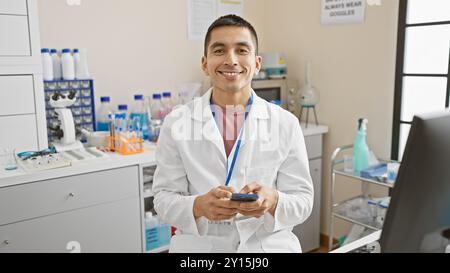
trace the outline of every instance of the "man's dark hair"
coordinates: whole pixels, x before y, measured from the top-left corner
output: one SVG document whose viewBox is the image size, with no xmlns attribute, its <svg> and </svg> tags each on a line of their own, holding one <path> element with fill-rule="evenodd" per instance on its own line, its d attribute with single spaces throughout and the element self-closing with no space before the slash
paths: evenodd
<svg viewBox="0 0 450 273">
<path fill-rule="evenodd" d="M 206 58 L 211 36 L 211 32 L 215 29 L 221 27 L 232 26 L 241 27 L 245 28 L 249 30 L 252 36 L 253 40 L 255 44 L 255 50 L 256 56 L 258 53 L 258 37 L 256 32 L 254 28 L 249 22 L 242 18 L 236 15 L 232 14 L 228 15 L 226 15 L 221 17 L 214 21 L 208 29 L 205 39 L 204 46 L 204 55 Z"/>
</svg>

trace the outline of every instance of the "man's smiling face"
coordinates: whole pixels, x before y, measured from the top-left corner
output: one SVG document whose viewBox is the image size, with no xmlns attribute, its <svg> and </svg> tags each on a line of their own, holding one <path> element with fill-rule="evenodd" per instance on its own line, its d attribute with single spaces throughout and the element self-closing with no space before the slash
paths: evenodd
<svg viewBox="0 0 450 273">
<path fill-rule="evenodd" d="M 207 56 L 202 58 L 202 69 L 211 79 L 212 85 L 222 91 L 233 93 L 243 91 L 250 87 L 251 81 L 255 73 L 259 72 L 261 65 L 261 57 L 256 55 L 256 47 L 250 31 L 247 28 L 234 26 L 226 26 L 217 28 L 212 31 L 210 41 L 207 50 Z"/>
</svg>

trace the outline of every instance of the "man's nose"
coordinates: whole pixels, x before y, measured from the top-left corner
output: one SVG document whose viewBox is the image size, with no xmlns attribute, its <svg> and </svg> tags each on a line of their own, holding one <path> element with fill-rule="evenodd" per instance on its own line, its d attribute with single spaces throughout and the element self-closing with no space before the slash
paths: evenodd
<svg viewBox="0 0 450 273">
<path fill-rule="evenodd" d="M 237 66 L 238 64 L 238 59 L 235 53 L 233 52 L 229 52 L 226 56 L 224 63 L 226 65 L 233 66 Z"/>
</svg>

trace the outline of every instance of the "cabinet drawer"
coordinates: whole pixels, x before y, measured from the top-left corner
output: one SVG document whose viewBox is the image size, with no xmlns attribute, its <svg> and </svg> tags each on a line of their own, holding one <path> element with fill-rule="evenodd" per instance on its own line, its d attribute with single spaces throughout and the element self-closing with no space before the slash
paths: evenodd
<svg viewBox="0 0 450 273">
<path fill-rule="evenodd" d="M 11 223 L 28 219 L 57 213 L 70 210 L 123 199 L 139 195 L 138 166 L 122 168 L 79 175 L 37 182 L 0 189 L 0 225 Z"/>
<path fill-rule="evenodd" d="M 33 75 L 26 75 L 12 76 L 0 75 L 0 116 L 5 115 L 31 114 L 35 113 L 34 94 L 33 79 Z"/>
<path fill-rule="evenodd" d="M 4 15 L 0 15 L 0 57 L 15 56 L 31 56 L 30 41 L 28 23 L 28 17 L 26 16 Z"/>
<path fill-rule="evenodd" d="M 311 159 L 317 158 L 322 156 L 322 135 L 320 134 L 318 135 L 314 135 L 305 137 L 305 142 L 308 155 L 308 158 Z"/>
<path fill-rule="evenodd" d="M 0 131 L 2 132 L 0 136 L 0 149 L 4 148 L 17 149 L 17 151 L 30 150 L 34 150 L 38 149 L 38 141 L 36 123 L 36 115 L 32 114 L 33 115 L 7 116 L 0 116 Z"/>
<path fill-rule="evenodd" d="M 26 0 L 0 0 L 0 14 L 4 14 L 23 15 L 27 15 L 27 5 Z"/>
<path fill-rule="evenodd" d="M 71 252 L 67 249 L 69 242 L 77 242 L 80 247 L 81 252 L 141 252 L 141 233 L 139 213 L 139 198 L 132 198 L 120 201 L 72 211 L 45 217 L 39 218 L 4 226 L 0 226 L 0 253 L 13 252 Z"/>
<path fill-rule="evenodd" d="M 310 166 L 310 171 L 313 182 L 314 188 L 314 197 L 313 208 L 312 212 L 310 216 L 306 221 L 301 224 L 294 227 L 292 232 L 299 238 L 303 252 L 307 252 L 311 251 L 320 247 L 320 231 L 321 191 L 321 167 L 322 163 L 321 159 L 317 159 L 309 162 Z"/>
</svg>

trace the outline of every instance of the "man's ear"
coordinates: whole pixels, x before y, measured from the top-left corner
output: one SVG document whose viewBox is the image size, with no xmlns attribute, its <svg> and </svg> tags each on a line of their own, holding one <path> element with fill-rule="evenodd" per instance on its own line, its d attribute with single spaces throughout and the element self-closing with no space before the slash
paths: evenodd
<svg viewBox="0 0 450 273">
<path fill-rule="evenodd" d="M 256 56 L 256 64 L 255 75 L 261 70 L 262 62 L 262 57 L 260 56 Z"/>
<path fill-rule="evenodd" d="M 207 59 L 204 55 L 201 60 L 201 67 L 204 72 L 206 76 L 209 76 L 209 73 L 207 69 Z"/>
</svg>

